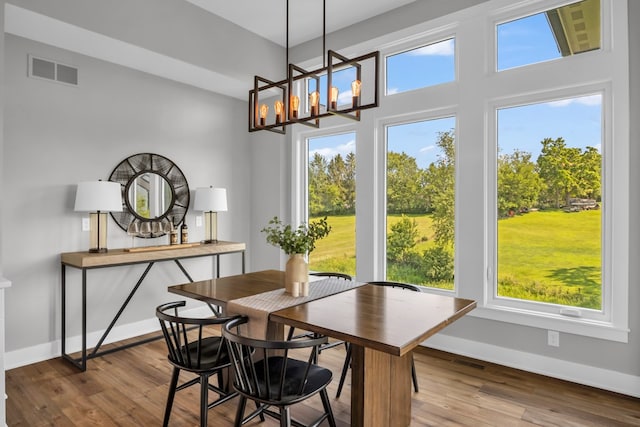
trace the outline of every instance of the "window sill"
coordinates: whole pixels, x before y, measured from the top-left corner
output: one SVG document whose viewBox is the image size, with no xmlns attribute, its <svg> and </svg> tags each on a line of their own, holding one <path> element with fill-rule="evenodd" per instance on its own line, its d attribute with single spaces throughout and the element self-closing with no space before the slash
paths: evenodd
<svg viewBox="0 0 640 427">
<path fill-rule="evenodd" d="M 572 334 L 613 341 L 627 343 L 628 341 L 629 329 L 616 326 L 611 323 L 592 320 L 581 318 L 573 318 L 555 314 L 537 312 L 519 309 L 515 309 L 502 306 L 490 306 L 486 306 L 477 308 L 467 315 L 471 316 L 503 322 L 544 329 L 548 329 Z"/>
</svg>

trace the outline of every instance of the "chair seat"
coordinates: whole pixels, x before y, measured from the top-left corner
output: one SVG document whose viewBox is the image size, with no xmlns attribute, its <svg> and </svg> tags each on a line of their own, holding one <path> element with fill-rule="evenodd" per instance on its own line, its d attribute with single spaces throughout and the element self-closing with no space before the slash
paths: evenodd
<svg viewBox="0 0 640 427">
<path fill-rule="evenodd" d="M 294 359 L 286 359 L 285 379 L 282 385 L 282 396 L 279 398 L 280 377 L 285 359 L 280 356 L 269 357 L 267 364 L 269 372 L 267 376 L 265 376 L 265 370 L 263 361 L 259 361 L 253 364 L 256 370 L 257 382 L 259 390 L 259 394 L 250 396 L 253 400 L 257 397 L 272 404 L 284 404 L 289 405 L 303 400 L 326 387 L 331 382 L 332 376 L 332 372 L 325 368 Z M 305 371 L 309 369 L 306 380 L 301 392 L 301 382 L 305 377 Z M 269 379 L 269 383 L 267 387 L 265 377 Z"/>
<path fill-rule="evenodd" d="M 195 372 L 199 372 L 211 370 L 226 365 L 230 365 L 230 359 L 227 347 L 222 338 L 217 336 L 204 338 L 200 342 L 196 341 L 190 343 L 186 346 L 181 347 L 182 356 L 185 360 L 185 363 L 181 363 L 169 357 L 171 362 L 183 369 Z M 198 363 L 198 353 L 200 347 L 200 363 Z"/>
</svg>

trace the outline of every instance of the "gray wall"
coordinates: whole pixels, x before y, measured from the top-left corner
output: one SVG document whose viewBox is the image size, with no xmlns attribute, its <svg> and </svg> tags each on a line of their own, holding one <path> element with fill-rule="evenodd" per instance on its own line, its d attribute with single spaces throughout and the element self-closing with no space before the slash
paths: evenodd
<svg viewBox="0 0 640 427">
<path fill-rule="evenodd" d="M 197 187 L 212 185 L 228 188 L 229 212 L 219 214 L 220 239 L 246 242 L 249 237 L 250 177 L 248 137 L 246 130 L 246 106 L 243 102 L 10 35 L 6 35 L 5 68 L 6 93 L 4 114 L 5 120 L 3 168 L 4 194 L 2 207 L 3 253 L 2 265 L 14 284 L 6 293 L 7 352 L 56 341 L 60 333 L 60 273 L 59 256 L 61 252 L 87 250 L 89 233 L 80 231 L 83 213 L 74 212 L 75 185 L 82 180 L 107 179 L 115 166 L 126 157 L 141 152 L 159 153 L 173 160 L 185 174 L 192 191 Z M 98 270 L 89 272 L 89 331 L 102 330 L 142 271 L 143 265 L 129 268 Z M 178 297 L 166 293 L 166 285 L 187 281 L 173 263 L 160 263 L 153 268 L 121 320 L 121 325 L 153 318 L 155 305 Z M 79 67 L 80 85 L 75 87 L 27 77 L 27 53 Z M 185 260 L 185 265 L 196 281 L 211 277 L 211 259 Z M 109 218 L 108 245 L 113 248 L 130 246 L 130 238 Z M 203 228 L 195 226 L 195 213 L 190 210 L 187 219 L 193 241 L 203 239 Z M 68 330 L 71 335 L 78 334 L 78 299 L 71 298 L 70 321 L 77 324 Z M 240 257 L 225 257 L 223 268 L 228 273 L 240 273 Z M 80 275 L 69 269 L 69 284 L 78 296 Z M 146 244 L 166 244 L 166 238 L 159 238 Z"/>
</svg>

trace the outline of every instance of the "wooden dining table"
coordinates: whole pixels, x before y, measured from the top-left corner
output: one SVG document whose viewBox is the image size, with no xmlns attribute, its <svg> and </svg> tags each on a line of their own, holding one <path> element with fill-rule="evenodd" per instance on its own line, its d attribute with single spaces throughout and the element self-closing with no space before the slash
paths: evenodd
<svg viewBox="0 0 640 427">
<path fill-rule="evenodd" d="M 356 427 L 409 426 L 411 422 L 411 351 L 425 340 L 475 308 L 475 301 L 450 296 L 411 292 L 400 289 L 363 284 L 344 291 L 270 312 L 268 316 L 270 322 L 283 327 L 287 325 L 315 332 L 352 343 L 351 425 Z M 224 310 L 229 302 L 267 292 L 275 292 L 284 287 L 284 273 L 276 270 L 263 271 L 169 287 L 170 292 L 220 306 Z M 277 329 L 280 337 L 283 329 Z"/>
</svg>

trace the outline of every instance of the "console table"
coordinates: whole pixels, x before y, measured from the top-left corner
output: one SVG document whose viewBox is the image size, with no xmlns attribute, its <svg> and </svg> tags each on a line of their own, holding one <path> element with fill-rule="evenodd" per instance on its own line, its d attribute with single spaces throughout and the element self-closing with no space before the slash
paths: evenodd
<svg viewBox="0 0 640 427">
<path fill-rule="evenodd" d="M 236 253 L 240 253 L 242 257 L 242 273 L 245 273 L 245 251 L 246 247 L 244 243 L 220 241 L 217 243 L 170 247 L 158 247 L 154 250 L 147 250 L 138 248 L 134 250 L 122 249 L 111 249 L 105 253 L 73 252 L 61 254 L 61 356 L 83 371 L 86 370 L 87 360 L 147 342 L 156 338 L 141 340 L 115 348 L 99 352 L 100 347 L 143 281 L 148 272 L 156 262 L 167 261 L 174 261 L 188 280 L 193 283 L 191 276 L 179 261 L 183 259 L 210 256 L 216 259 L 216 276 L 220 277 L 219 259 L 220 255 Z M 87 271 L 93 269 L 122 266 L 147 263 L 147 266 L 98 342 L 91 352 L 87 353 Z M 80 357 L 73 357 L 66 352 L 66 266 L 82 270 L 82 348 Z M 215 312 L 214 307 L 210 306 Z"/>
</svg>

